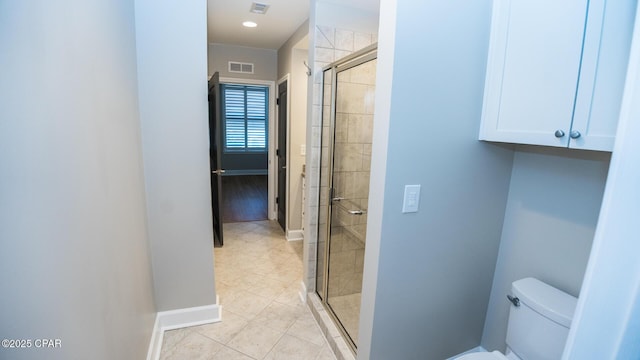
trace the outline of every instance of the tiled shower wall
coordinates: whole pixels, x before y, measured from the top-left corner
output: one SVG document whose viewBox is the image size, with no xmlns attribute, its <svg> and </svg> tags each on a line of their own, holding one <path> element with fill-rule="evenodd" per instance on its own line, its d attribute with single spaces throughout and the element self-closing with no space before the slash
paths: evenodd
<svg viewBox="0 0 640 360">
<path fill-rule="evenodd" d="M 325 160 L 328 156 L 328 143 L 322 144 L 322 135 L 328 136 L 328 127 L 323 126 L 322 115 L 322 99 L 325 92 L 322 87 L 322 69 L 331 63 L 365 47 L 377 42 L 377 35 L 318 25 L 315 30 L 315 39 L 313 75 L 314 79 L 312 99 L 311 134 L 310 162 L 307 166 L 309 193 L 307 208 L 309 216 L 308 221 L 308 231 L 306 235 L 308 248 L 306 252 L 305 283 L 308 291 L 314 291 L 316 283 L 316 256 L 318 249 L 318 229 L 321 229 L 320 237 L 326 241 L 326 210 L 328 195 L 328 177 L 320 178 L 321 160 L 321 152 Z M 360 225 L 361 229 L 367 228 L 365 224 L 353 224 Z M 369 157 L 371 148 L 369 143 L 368 150 Z M 354 126 L 358 120 L 354 118 Z M 358 171 L 366 171 L 360 167 Z M 362 208 L 366 210 L 366 202 Z M 329 111 L 324 112 L 328 117 Z M 375 79 L 375 70 L 372 75 Z M 326 168 L 323 173 L 327 174 Z"/>
</svg>

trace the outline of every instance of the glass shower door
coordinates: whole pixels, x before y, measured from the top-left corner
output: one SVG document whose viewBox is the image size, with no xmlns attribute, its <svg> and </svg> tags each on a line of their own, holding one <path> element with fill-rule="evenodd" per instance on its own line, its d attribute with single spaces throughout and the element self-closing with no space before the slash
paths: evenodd
<svg viewBox="0 0 640 360">
<path fill-rule="evenodd" d="M 369 57 L 336 69 L 334 93 L 334 106 L 333 141 L 329 147 L 333 156 L 328 201 L 328 261 L 326 302 L 356 348 L 357 346 L 365 246 L 372 142 L 376 63 L 375 57 Z"/>
</svg>

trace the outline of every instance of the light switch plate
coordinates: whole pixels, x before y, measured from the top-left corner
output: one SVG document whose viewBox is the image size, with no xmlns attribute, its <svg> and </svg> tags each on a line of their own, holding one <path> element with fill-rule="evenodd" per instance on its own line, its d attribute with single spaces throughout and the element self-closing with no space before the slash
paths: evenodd
<svg viewBox="0 0 640 360">
<path fill-rule="evenodd" d="M 421 185 L 405 185 L 403 204 L 402 213 L 413 213 L 419 210 L 420 195 L 420 191 Z"/>
<path fill-rule="evenodd" d="M 301 146 L 300 144 L 300 155 L 302 156 L 306 155 L 306 144 L 302 144 Z"/>
</svg>

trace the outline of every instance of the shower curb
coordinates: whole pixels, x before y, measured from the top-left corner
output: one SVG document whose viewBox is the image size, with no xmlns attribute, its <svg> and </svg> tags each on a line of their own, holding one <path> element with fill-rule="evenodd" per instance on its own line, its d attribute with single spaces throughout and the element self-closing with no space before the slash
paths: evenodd
<svg viewBox="0 0 640 360">
<path fill-rule="evenodd" d="M 309 292 L 307 295 L 307 305 L 319 326 L 325 338 L 337 360 L 355 360 L 355 356 L 340 333 L 323 306 L 317 294 Z"/>
</svg>

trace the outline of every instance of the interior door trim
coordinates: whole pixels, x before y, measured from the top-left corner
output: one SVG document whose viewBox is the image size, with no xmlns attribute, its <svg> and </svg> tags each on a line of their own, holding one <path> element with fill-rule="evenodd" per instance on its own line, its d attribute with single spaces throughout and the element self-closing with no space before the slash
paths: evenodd
<svg viewBox="0 0 640 360">
<path fill-rule="evenodd" d="M 220 77 L 220 83 L 227 83 L 251 85 L 258 85 L 267 86 L 269 89 L 269 106 L 268 135 L 268 211 L 267 213 L 269 220 L 273 220 L 277 219 L 277 210 L 275 202 L 276 191 L 275 186 L 276 169 L 277 161 L 275 153 L 275 123 L 274 119 L 276 119 L 276 96 L 277 90 L 275 85 L 275 81 L 252 79 L 247 79 L 227 77 Z"/>
<path fill-rule="evenodd" d="M 282 83 L 287 82 L 286 105 L 286 147 L 285 170 L 286 171 L 285 180 L 286 205 L 285 210 L 285 233 L 289 235 L 290 211 L 291 206 L 290 202 L 291 196 L 290 186 L 291 182 L 290 168 L 291 146 L 290 136 L 291 130 L 290 120 L 291 96 L 291 78 L 290 73 L 288 73 L 277 81 L 276 88 L 279 93 L 279 88 Z M 276 135 L 279 129 L 276 128 L 274 132 Z"/>
</svg>

